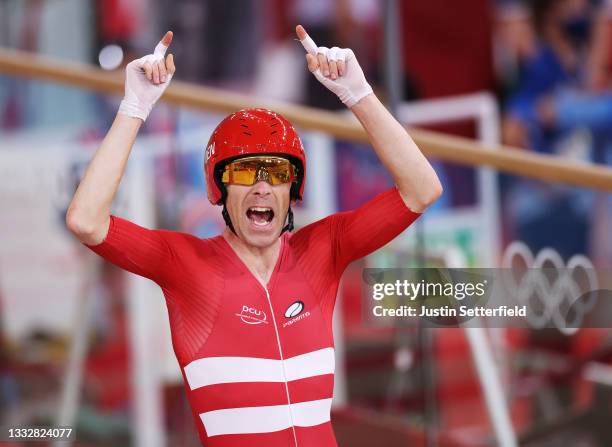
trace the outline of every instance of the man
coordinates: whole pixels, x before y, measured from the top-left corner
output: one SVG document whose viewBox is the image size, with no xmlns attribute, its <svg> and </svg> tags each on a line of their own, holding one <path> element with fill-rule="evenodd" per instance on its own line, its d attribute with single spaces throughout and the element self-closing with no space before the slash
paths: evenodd
<svg viewBox="0 0 612 447">
<path fill-rule="evenodd" d="M 308 69 L 352 110 L 364 127 L 378 155 L 398 185 L 355 211 L 332 215 L 292 233 L 291 203 L 301 199 L 307 174 L 303 146 L 291 124 L 276 113 L 261 109 L 242 110 L 229 116 L 215 130 L 205 151 L 205 166 L 209 200 L 222 206 L 227 228 L 220 236 L 207 240 L 179 232 L 146 229 L 110 214 L 110 207 L 139 128 L 176 71 L 172 56 L 163 57 L 173 35 L 167 32 L 154 53 L 127 65 L 126 94 L 116 119 L 89 166 L 75 194 L 67 214 L 67 225 L 77 238 L 99 255 L 127 270 L 154 280 L 163 289 L 169 313 L 174 349 L 184 377 L 187 394 L 203 444 L 211 447 L 232 446 L 336 446 L 330 420 L 334 365 L 332 315 L 339 279 L 347 264 L 374 251 L 405 230 L 442 192 L 435 172 L 400 124 L 396 122 L 372 92 L 351 49 L 317 47 L 300 25 L 296 33 L 306 49 Z"/>
</svg>

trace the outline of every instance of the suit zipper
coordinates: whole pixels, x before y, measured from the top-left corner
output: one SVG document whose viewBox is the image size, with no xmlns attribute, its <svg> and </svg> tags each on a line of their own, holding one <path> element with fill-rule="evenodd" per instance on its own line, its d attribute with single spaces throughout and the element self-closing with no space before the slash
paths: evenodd
<svg viewBox="0 0 612 447">
<path fill-rule="evenodd" d="M 296 434 L 294 420 L 291 405 L 291 401 L 288 387 L 287 374 L 279 335 L 278 328 L 275 317 L 274 310 L 272 306 L 270 295 L 267 287 L 264 287 L 269 306 L 273 321 L 279 352 L 281 358 L 281 362 L 284 378 L 284 382 L 287 400 L 288 404 L 288 408 L 290 416 L 295 446 L 298 447 L 297 436 Z"/>
</svg>

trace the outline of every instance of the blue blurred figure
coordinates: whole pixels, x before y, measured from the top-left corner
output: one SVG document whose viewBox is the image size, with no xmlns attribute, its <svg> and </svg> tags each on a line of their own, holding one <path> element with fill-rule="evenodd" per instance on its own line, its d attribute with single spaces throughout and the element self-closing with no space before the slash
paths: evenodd
<svg viewBox="0 0 612 447">
<path fill-rule="evenodd" d="M 570 159 L 605 163 L 612 138 L 612 98 L 607 71 L 609 7 L 601 1 L 577 0 L 532 0 L 527 2 L 534 34 L 533 47 L 525 53 L 520 65 L 518 82 L 507 103 L 503 127 L 505 143 L 513 146 L 528 147 L 539 152 L 558 155 Z M 515 223 L 514 236 L 524 241 L 535 251 L 550 245 L 555 248 L 566 258 L 576 253 L 588 253 L 595 194 L 586 190 L 518 180 L 511 186 L 506 198 L 511 218 Z"/>
</svg>

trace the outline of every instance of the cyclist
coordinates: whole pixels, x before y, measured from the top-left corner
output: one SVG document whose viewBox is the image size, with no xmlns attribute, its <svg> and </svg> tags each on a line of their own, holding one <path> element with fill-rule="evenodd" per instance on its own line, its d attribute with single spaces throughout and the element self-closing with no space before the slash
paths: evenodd
<svg viewBox="0 0 612 447">
<path fill-rule="evenodd" d="M 337 446 L 330 421 L 334 366 L 332 315 L 340 276 L 348 264 L 386 244 L 411 224 L 441 193 L 441 186 L 433 169 L 403 128 L 374 95 L 351 49 L 317 47 L 300 25 L 295 31 L 306 50 L 307 68 L 354 113 L 363 126 L 377 154 L 394 179 L 396 185 L 356 210 L 331 215 L 294 232 L 291 204 L 302 198 L 306 176 L 306 162 L 301 141 L 290 123 L 277 113 L 262 109 L 239 110 L 222 121 L 212 135 L 205 151 L 206 190 L 212 203 L 222 206 L 227 228 L 221 235 L 206 240 L 177 231 L 147 229 L 110 213 L 110 208 L 138 130 L 176 71 L 172 55 L 164 56 L 173 36 L 169 31 L 151 54 L 127 65 L 126 92 L 113 125 L 90 163 L 65 217 L 69 228 L 79 240 L 102 257 L 124 269 L 155 281 L 163 290 L 169 313 L 173 345 L 185 382 L 186 391 L 204 446 Z"/>
</svg>

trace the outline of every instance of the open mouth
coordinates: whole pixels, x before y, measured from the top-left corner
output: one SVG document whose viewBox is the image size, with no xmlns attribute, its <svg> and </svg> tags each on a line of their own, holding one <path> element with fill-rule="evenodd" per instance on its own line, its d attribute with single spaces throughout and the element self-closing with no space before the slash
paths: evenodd
<svg viewBox="0 0 612 447">
<path fill-rule="evenodd" d="M 246 213 L 248 219 L 255 225 L 260 226 L 264 226 L 270 223 L 274 217 L 274 213 L 271 208 L 263 207 L 249 207 Z"/>
</svg>

